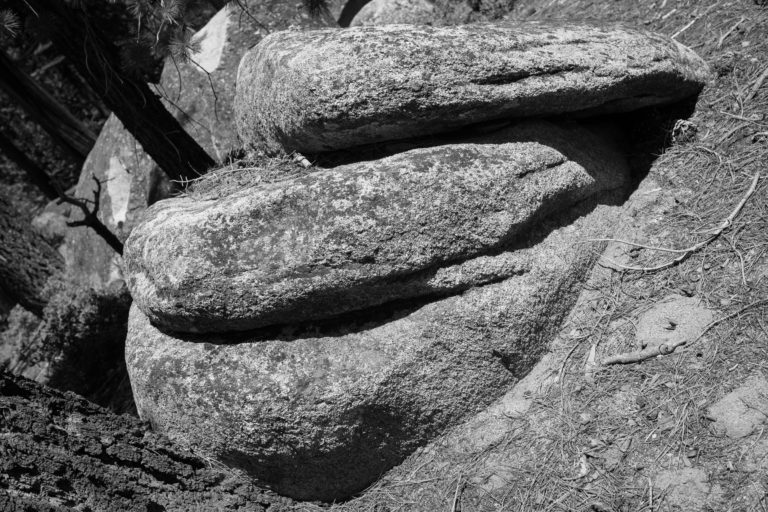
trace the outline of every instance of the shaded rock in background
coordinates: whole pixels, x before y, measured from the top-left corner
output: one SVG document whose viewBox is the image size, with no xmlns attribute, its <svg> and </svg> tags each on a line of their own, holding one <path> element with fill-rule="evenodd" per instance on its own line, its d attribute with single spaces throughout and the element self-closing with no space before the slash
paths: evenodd
<svg viewBox="0 0 768 512">
<path fill-rule="evenodd" d="M 431 25 L 434 15 L 434 5 L 427 0 L 372 0 L 363 7 L 352 20 L 350 26 L 365 26 L 395 24 L 416 24 Z"/>
<path fill-rule="evenodd" d="M 42 383 L 47 382 L 49 374 L 49 361 L 42 360 L 35 356 L 37 347 L 36 332 L 40 323 L 40 318 L 17 304 L 11 307 L 7 316 L 6 323 L 0 337 L 0 367 L 15 375 L 19 375 Z"/>
<path fill-rule="evenodd" d="M 0 286 L 0 325 L 2 325 L 6 320 L 11 311 L 15 307 L 15 302 Z"/>
<path fill-rule="evenodd" d="M 86 160 L 74 196 L 81 198 L 93 199 L 95 191 L 94 177 L 103 183 L 100 199 L 99 219 L 122 240 L 124 240 L 149 202 L 166 196 L 173 189 L 166 177 L 113 114 L 105 124 L 93 149 Z M 103 287 L 122 278 L 120 256 L 88 226 L 68 229 L 62 250 L 67 263 L 66 270 L 70 276 L 92 286 Z M 83 217 L 79 209 L 72 209 L 70 220 L 79 220 Z"/>
<path fill-rule="evenodd" d="M 668 38 L 640 30 L 620 27 L 533 23 L 519 24 L 509 22 L 501 24 L 479 24 L 455 27 L 431 27 L 394 25 L 272 34 L 245 55 L 238 72 L 238 94 L 234 105 L 239 135 L 245 144 L 271 152 L 294 151 L 313 153 L 384 141 L 442 132 L 473 123 L 510 117 L 551 115 L 571 112 L 588 113 L 622 112 L 650 105 L 669 103 L 698 94 L 709 75 L 707 65 L 693 51 Z"/>
<path fill-rule="evenodd" d="M 624 190 L 630 177 L 624 156 L 616 145 L 577 122 L 564 127 L 541 121 L 524 123 L 463 143 L 416 149 L 380 160 L 352 164 L 241 190 L 216 201 L 181 198 L 164 201 L 152 207 L 128 240 L 125 252 L 126 275 L 133 299 L 154 324 L 169 330 L 188 332 L 225 332 L 322 318 L 399 299 L 456 292 L 516 275 L 526 270 L 512 254 L 479 261 L 470 259 L 497 252 L 549 214 L 564 212 L 581 201 Z M 617 133 L 620 128 L 610 125 L 601 129 Z"/>
<path fill-rule="evenodd" d="M 117 413 L 136 413 L 125 367 L 124 346 L 130 297 L 123 281 L 118 281 L 106 288 L 96 289 L 60 278 L 49 281 L 46 291 L 47 303 L 40 318 L 18 306 L 11 312 L 6 329 L 0 333 L 0 367 L 5 367 L 10 373 L 23 376 L 63 391 L 73 391 Z"/>
<path fill-rule="evenodd" d="M 533 230 L 517 251 L 527 270 L 520 275 L 433 302 L 395 305 L 349 316 L 328 325 L 297 326 L 276 332 L 178 337 L 157 330 L 134 304 L 130 315 L 126 357 L 139 414 L 161 432 L 271 485 L 279 493 L 300 499 L 338 500 L 358 491 L 430 439 L 488 405 L 525 374 L 547 348 L 548 341 L 571 306 L 596 255 L 578 240 L 605 235 L 610 229 L 610 218 L 589 215 L 564 228 L 571 218 Z M 589 207 L 571 213 L 585 215 Z"/>
<path fill-rule="evenodd" d="M 170 63 L 166 65 L 159 86 L 153 86 L 180 123 L 214 159 L 222 160 L 239 147 L 233 117 L 233 103 L 237 67 L 243 54 L 267 32 L 286 28 L 291 25 L 316 28 L 329 25 L 327 20 L 312 18 L 294 3 L 286 0 L 271 0 L 266 2 L 247 1 L 248 15 L 231 5 L 218 12 L 192 39 L 199 44 L 189 63 Z M 92 198 L 96 189 L 93 176 L 103 182 L 99 217 L 105 225 L 124 241 L 147 206 L 169 195 L 175 187 L 114 115 L 109 118 L 85 163 L 75 193 L 77 197 Z M 81 227 L 69 230 L 66 243 L 67 269 L 73 275 L 95 286 L 103 286 L 121 278 L 120 260 L 111 248 L 89 228 Z M 72 219 L 79 219 L 81 214 L 75 210 Z"/>
<path fill-rule="evenodd" d="M 45 208 L 32 219 L 32 228 L 54 247 L 59 248 L 66 238 L 67 232 L 70 228 L 67 224 L 71 211 L 71 205 L 64 203 L 58 205 L 58 201 L 55 200 L 48 203 Z"/>
<path fill-rule="evenodd" d="M 741 386 L 725 396 L 716 403 L 708 408 L 708 417 L 714 421 L 712 428 L 715 433 L 736 439 L 745 437 L 753 433 L 768 420 L 768 382 L 761 373 L 751 377 Z"/>
<path fill-rule="evenodd" d="M 174 65 L 166 65 L 161 80 L 159 90 L 166 99 L 166 105 L 182 125 L 215 160 L 222 162 L 234 150 L 239 148 L 233 110 L 237 73 L 242 56 L 266 34 L 291 27 L 310 28 L 328 27 L 333 22 L 321 17 L 313 18 L 305 10 L 286 0 L 270 0 L 263 2 L 250 0 L 242 3 L 248 8 L 247 14 L 233 3 L 218 12 L 192 39 L 199 45 L 187 64 L 180 64 L 178 71 Z"/>
</svg>

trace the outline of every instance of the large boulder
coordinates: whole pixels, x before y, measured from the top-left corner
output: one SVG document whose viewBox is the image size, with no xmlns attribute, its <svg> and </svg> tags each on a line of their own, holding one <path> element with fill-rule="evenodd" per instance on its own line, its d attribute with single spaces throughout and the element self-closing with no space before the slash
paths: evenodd
<svg viewBox="0 0 768 512">
<path fill-rule="evenodd" d="M 173 335 L 162 332 L 134 305 L 130 315 L 126 357 L 139 415 L 175 441 L 239 469 L 285 495 L 299 499 L 337 500 L 358 492 L 427 441 L 484 408 L 522 377 L 546 350 L 548 342 L 575 300 L 582 280 L 596 258 L 593 248 L 576 242 L 610 233 L 611 216 L 600 209 L 589 214 L 586 205 L 532 231 L 517 247 L 518 275 L 445 298 L 395 304 L 351 316 L 331 324 L 292 325 L 283 329 L 207 336 Z M 504 253 L 490 257 L 475 272 L 494 267 L 492 259 L 508 257 Z M 587 216 L 569 225 L 577 215 Z"/>
<path fill-rule="evenodd" d="M 360 490 L 413 451 L 498 398 L 538 361 L 578 294 L 583 279 L 599 252 L 581 241 L 612 236 L 616 211 L 602 205 L 622 201 L 631 180 L 624 148 L 626 119 L 508 121 L 508 117 L 575 113 L 585 116 L 673 102 L 697 93 L 708 72 L 693 52 L 668 39 L 636 30 L 600 27 L 487 25 L 447 29 L 395 26 L 273 34 L 244 58 L 239 71 L 235 108 L 239 133 L 251 146 L 272 151 L 322 151 L 378 142 L 363 150 L 321 155 L 320 164 L 330 167 L 287 171 L 285 158 L 245 171 L 245 180 L 212 180 L 194 194 L 154 205 L 126 243 L 127 281 L 136 300 L 130 314 L 126 358 L 139 415 L 172 438 L 299 499 L 341 500 Z M 459 127 L 459 132 L 437 136 L 433 133 Z M 331 167 L 339 158 L 353 163 Z M 388 142 L 410 137 L 406 145 Z"/>
<path fill-rule="evenodd" d="M 127 281 L 134 300 L 154 324 L 168 330 L 194 332 L 231 331 L 323 318 L 400 299 L 451 293 L 511 276 L 523 271 L 518 262 L 502 255 L 482 262 L 468 260 L 503 249 L 544 217 L 588 199 L 626 187 L 628 170 L 623 155 L 615 144 L 581 124 L 559 125 L 540 121 L 523 123 L 466 142 L 415 149 L 383 159 L 345 165 L 267 184 L 248 187 L 220 199 L 177 198 L 153 205 L 127 242 L 125 253 Z"/>
<path fill-rule="evenodd" d="M 484 121 L 521 116 L 541 116 L 568 113 L 590 114 L 627 111 L 650 105 L 671 103 L 698 93 L 708 77 L 708 67 L 694 52 L 667 37 L 625 27 L 509 22 L 448 27 L 401 25 L 277 33 L 269 35 L 244 56 L 239 69 L 235 107 L 238 132 L 245 144 L 274 153 L 294 151 L 312 153 L 441 132 Z"/>
</svg>

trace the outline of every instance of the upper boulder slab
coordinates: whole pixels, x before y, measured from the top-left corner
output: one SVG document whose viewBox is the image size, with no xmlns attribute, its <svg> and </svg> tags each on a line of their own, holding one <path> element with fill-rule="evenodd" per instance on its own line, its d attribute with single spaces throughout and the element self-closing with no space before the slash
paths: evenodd
<svg viewBox="0 0 768 512">
<path fill-rule="evenodd" d="M 566 211 L 577 203 L 626 187 L 628 172 L 622 152 L 604 137 L 579 123 L 563 126 L 543 121 L 530 121 L 462 143 L 415 149 L 380 160 L 351 164 L 246 188 L 218 200 L 179 198 L 160 202 L 149 209 L 142 224 L 133 231 L 124 251 L 127 280 L 133 299 L 153 323 L 167 330 L 189 332 L 226 332 L 323 318 L 400 299 L 456 292 L 520 272 L 515 263 L 496 258 L 496 266 L 475 274 L 467 268 L 448 279 L 442 275 L 449 266 L 484 265 L 467 261 L 499 250 L 550 214 Z"/>
<path fill-rule="evenodd" d="M 619 26 L 597 26 L 561 23 L 505 22 L 448 27 L 393 25 L 305 31 L 285 31 L 269 35 L 243 57 L 238 73 L 235 111 L 238 133 L 245 144 L 273 153 L 292 151 L 316 153 L 366 144 L 438 133 L 485 121 L 512 117 L 556 115 L 566 113 L 598 114 L 628 111 L 651 105 L 668 104 L 698 94 L 710 75 L 706 63 L 688 48 L 667 37 L 642 30 Z"/>
</svg>

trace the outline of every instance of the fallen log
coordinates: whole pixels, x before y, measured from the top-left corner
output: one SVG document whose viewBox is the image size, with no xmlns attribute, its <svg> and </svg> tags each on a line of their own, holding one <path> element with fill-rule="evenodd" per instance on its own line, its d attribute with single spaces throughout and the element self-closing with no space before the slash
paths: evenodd
<svg viewBox="0 0 768 512">
<path fill-rule="evenodd" d="M 151 431 L 149 425 L 130 415 L 116 415 L 72 393 L 62 393 L 29 380 L 0 372 L 0 510 L 10 512 L 32 510 L 68 510 L 75 505 L 80 510 L 104 511 L 240 510 L 273 512 L 290 509 L 291 501 L 259 488 L 226 468 L 215 466 L 194 454 L 174 445 L 164 437 Z"/>
</svg>

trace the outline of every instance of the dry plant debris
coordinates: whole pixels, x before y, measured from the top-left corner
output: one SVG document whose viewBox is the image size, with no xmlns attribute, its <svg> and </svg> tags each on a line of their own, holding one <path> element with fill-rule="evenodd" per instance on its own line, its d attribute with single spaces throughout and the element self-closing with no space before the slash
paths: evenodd
<svg viewBox="0 0 768 512">
<path fill-rule="evenodd" d="M 602 361 L 602 365 L 624 364 L 640 362 L 657 356 L 670 354 L 674 352 L 676 348 L 687 344 L 689 340 L 683 339 L 679 339 L 672 343 L 664 343 L 646 348 L 642 350 L 614 355 L 607 358 Z M 768 305 L 768 299 L 756 301 L 735 312 L 718 319 L 712 322 L 705 327 L 703 331 L 691 344 L 698 341 L 711 329 L 717 325 L 727 320 L 737 317 L 751 309 L 761 306 Z"/>
<path fill-rule="evenodd" d="M 731 227 L 733 222 L 749 199 L 755 192 L 761 174 L 758 172 L 754 176 L 751 184 L 742 198 L 733 210 L 720 224 L 711 234 L 708 238 L 691 246 L 684 249 L 674 249 L 659 247 L 654 247 L 620 239 L 609 238 L 607 239 L 593 239 L 590 241 L 606 241 L 619 243 L 652 250 L 679 253 L 681 254 L 673 259 L 667 262 L 653 266 L 647 266 L 641 267 L 624 265 L 606 257 L 610 264 L 617 268 L 625 270 L 645 272 L 652 272 L 664 269 L 680 263 L 695 253 L 699 251 L 723 234 L 724 231 Z"/>
</svg>

